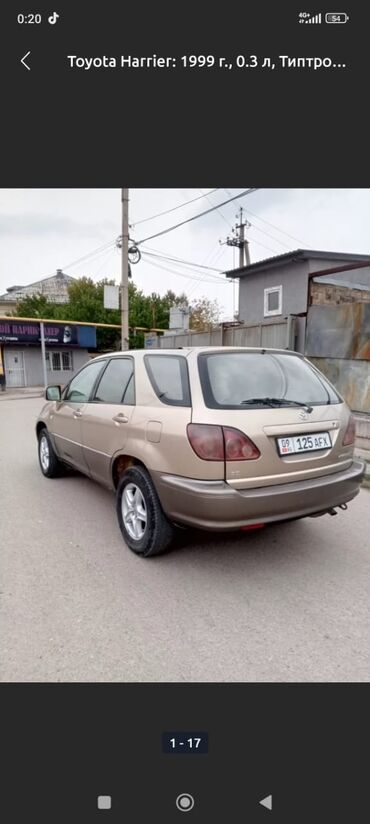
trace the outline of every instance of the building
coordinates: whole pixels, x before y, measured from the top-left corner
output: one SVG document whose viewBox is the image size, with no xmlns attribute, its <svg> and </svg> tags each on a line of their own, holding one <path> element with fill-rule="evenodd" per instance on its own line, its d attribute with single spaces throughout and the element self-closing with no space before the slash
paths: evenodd
<svg viewBox="0 0 370 824">
<path fill-rule="evenodd" d="M 5 315 L 10 314 L 15 311 L 18 303 L 25 298 L 30 296 L 41 295 L 46 297 L 48 301 L 60 304 L 68 303 L 68 287 L 76 280 L 70 276 L 63 273 L 59 268 L 54 275 L 24 286 L 15 285 L 8 288 L 6 292 L 0 296 L 0 315 Z"/>
<path fill-rule="evenodd" d="M 3 365 L 5 376 L 6 388 L 41 386 L 44 382 L 42 357 L 41 352 L 41 335 L 40 322 L 33 319 L 25 320 L 0 316 L 0 361 Z M 79 324 L 52 321 L 44 323 L 44 332 L 46 355 L 47 377 L 48 383 L 65 385 L 69 381 L 74 373 L 89 359 L 89 351 L 96 348 L 96 327 Z"/>
<path fill-rule="evenodd" d="M 339 277 L 342 267 L 352 267 L 351 277 L 354 283 L 370 283 L 369 275 L 365 276 L 364 268 L 356 269 L 356 264 L 370 263 L 370 255 L 362 255 L 298 249 L 294 251 L 259 261 L 237 269 L 226 271 L 226 277 L 239 280 L 239 321 L 248 324 L 263 324 L 292 316 L 296 317 L 296 351 L 305 352 L 305 342 L 307 315 L 310 298 L 310 281 L 317 275 L 321 277 L 325 271 L 332 275 L 334 270 Z M 361 272 L 362 281 L 358 278 Z"/>
<path fill-rule="evenodd" d="M 69 299 L 68 288 L 75 280 L 58 269 L 55 275 L 43 279 L 24 286 L 13 286 L 7 289 L 6 293 L 0 296 L 0 359 L 7 388 L 40 386 L 44 384 L 43 367 L 41 353 L 41 327 L 37 319 L 22 319 L 9 316 L 15 311 L 20 300 L 30 296 L 43 295 L 50 303 L 67 304 Z M 96 349 L 96 327 L 86 325 L 54 321 L 44 322 L 47 376 L 49 383 L 66 384 L 72 376 L 89 358 L 89 351 Z"/>
</svg>

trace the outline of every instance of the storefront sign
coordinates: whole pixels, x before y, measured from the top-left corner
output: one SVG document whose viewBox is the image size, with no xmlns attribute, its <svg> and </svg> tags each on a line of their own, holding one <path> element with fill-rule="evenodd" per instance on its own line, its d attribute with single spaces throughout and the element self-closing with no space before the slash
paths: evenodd
<svg viewBox="0 0 370 824">
<path fill-rule="evenodd" d="M 13 344 L 22 343 L 40 345 L 40 323 L 19 322 L 9 319 L 9 321 L 0 321 L 0 342 Z M 79 338 L 79 326 L 72 325 L 50 324 L 44 323 L 44 329 L 45 343 L 50 344 L 79 346 L 87 344 L 81 344 Z"/>
</svg>

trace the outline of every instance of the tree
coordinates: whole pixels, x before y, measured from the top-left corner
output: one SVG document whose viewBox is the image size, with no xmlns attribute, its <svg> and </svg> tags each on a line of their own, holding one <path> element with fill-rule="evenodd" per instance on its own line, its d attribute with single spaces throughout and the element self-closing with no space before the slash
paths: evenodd
<svg viewBox="0 0 370 824">
<path fill-rule="evenodd" d="M 68 293 L 69 299 L 68 303 L 58 304 L 48 301 L 44 294 L 35 295 L 26 297 L 18 303 L 14 316 L 42 318 L 47 318 L 64 321 L 69 320 L 92 323 L 121 324 L 120 310 L 112 310 L 104 308 L 104 285 L 114 285 L 114 280 L 104 279 L 95 284 L 91 278 L 81 277 L 68 287 Z M 129 281 L 129 306 L 130 348 L 140 348 L 144 346 L 144 332 L 134 333 L 135 327 L 157 328 L 164 329 L 168 328 L 170 307 L 178 303 L 187 302 L 186 294 L 177 295 L 169 289 L 163 297 L 154 292 L 150 295 L 146 295 L 133 283 Z M 120 329 L 97 329 L 97 344 L 99 349 L 111 350 L 120 348 L 121 342 L 121 336 Z"/>
<path fill-rule="evenodd" d="M 220 318 L 221 309 L 218 303 L 217 299 L 212 300 L 203 296 L 201 299 L 193 300 L 191 304 L 190 329 L 198 331 L 203 331 L 208 330 L 219 322 Z"/>
<path fill-rule="evenodd" d="M 19 302 L 15 311 L 11 313 L 12 316 L 25 317 L 55 318 L 59 317 L 57 304 L 49 302 L 44 295 L 39 294 L 39 295 L 28 296 Z"/>
</svg>

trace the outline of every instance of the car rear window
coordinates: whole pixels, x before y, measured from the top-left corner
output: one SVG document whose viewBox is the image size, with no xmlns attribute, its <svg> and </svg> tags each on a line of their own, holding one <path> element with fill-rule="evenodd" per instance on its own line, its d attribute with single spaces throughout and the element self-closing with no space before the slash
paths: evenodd
<svg viewBox="0 0 370 824">
<path fill-rule="evenodd" d="M 290 354 L 276 354 L 269 352 L 259 353 L 241 352 L 223 352 L 221 353 L 203 353 L 198 356 L 199 371 L 205 404 L 210 408 L 239 408 L 243 405 L 247 408 L 262 408 L 264 404 L 257 402 L 248 405 L 244 403 L 251 399 L 271 398 L 286 399 L 286 405 L 289 406 L 288 400 L 305 404 L 320 405 L 341 403 L 341 400 L 322 374 L 317 372 L 312 366 L 301 358 Z"/>
<path fill-rule="evenodd" d="M 146 369 L 153 388 L 159 399 L 165 404 L 181 406 L 191 406 L 188 372 L 186 360 L 183 356 L 161 355 L 153 355 L 144 356 Z"/>
</svg>

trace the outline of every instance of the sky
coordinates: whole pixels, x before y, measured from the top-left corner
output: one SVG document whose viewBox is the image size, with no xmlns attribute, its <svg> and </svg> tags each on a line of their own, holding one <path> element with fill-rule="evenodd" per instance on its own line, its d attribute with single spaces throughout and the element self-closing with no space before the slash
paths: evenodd
<svg viewBox="0 0 370 824">
<path fill-rule="evenodd" d="M 239 207 L 244 207 L 244 216 L 251 225 L 247 229 L 251 262 L 300 248 L 370 255 L 370 189 L 259 189 L 160 237 L 148 240 L 140 246 L 142 257 L 138 264 L 132 266 L 133 281 L 145 294 L 156 292 L 162 295 L 170 288 L 177 294 L 185 292 L 191 301 L 205 297 L 218 300 L 220 319 L 231 320 L 238 307 L 238 287 L 221 274 L 238 265 L 238 250 L 224 244 L 236 223 Z M 121 189 L 0 189 L 0 295 L 13 285 L 25 285 L 53 274 L 59 269 L 74 277 L 89 276 L 96 282 L 103 278 L 120 279 L 120 253 L 115 241 L 121 232 Z M 249 186 L 243 181 L 239 189 L 131 189 L 129 207 L 130 236 L 136 243 L 239 194 Z M 152 254 L 181 258 L 181 263 L 156 257 Z M 154 216 L 181 205 L 179 209 L 158 217 Z"/>
</svg>

